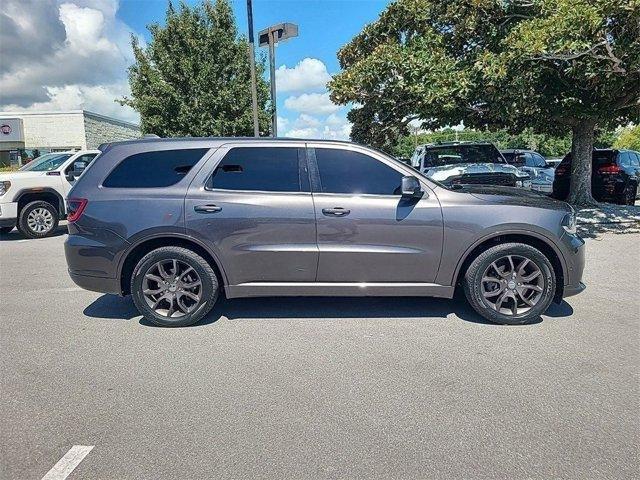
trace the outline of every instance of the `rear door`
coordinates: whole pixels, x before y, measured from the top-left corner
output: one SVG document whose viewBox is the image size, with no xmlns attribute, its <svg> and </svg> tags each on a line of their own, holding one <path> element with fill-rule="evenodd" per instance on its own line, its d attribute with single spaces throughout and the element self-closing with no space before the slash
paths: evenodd
<svg viewBox="0 0 640 480">
<path fill-rule="evenodd" d="M 317 282 L 434 282 L 439 265 L 443 235 L 441 210 L 438 200 L 425 184 L 426 195 L 419 199 L 406 199 L 401 196 L 401 180 L 404 175 L 411 175 L 411 170 L 406 171 L 387 158 L 356 146 L 334 145 L 323 143 L 310 143 L 309 164 L 312 174 L 319 254 Z"/>
<path fill-rule="evenodd" d="M 236 285 L 254 282 L 314 282 L 316 275 L 318 258 L 315 217 L 304 148 L 299 143 L 271 142 L 249 144 L 245 143 L 224 145 L 208 160 L 191 184 L 185 202 L 185 218 L 187 233 L 205 241 L 221 261 L 230 285 Z"/>
</svg>

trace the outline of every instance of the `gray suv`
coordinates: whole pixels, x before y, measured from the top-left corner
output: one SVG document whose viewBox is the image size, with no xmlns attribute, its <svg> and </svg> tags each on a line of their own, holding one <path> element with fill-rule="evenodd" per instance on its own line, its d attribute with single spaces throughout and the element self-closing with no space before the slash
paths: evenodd
<svg viewBox="0 0 640 480">
<path fill-rule="evenodd" d="M 71 279 L 84 289 L 131 296 L 142 315 L 160 326 L 183 326 L 195 323 L 209 312 L 223 291 L 227 298 L 273 296 L 426 296 L 451 298 L 460 286 L 474 309 L 489 321 L 505 324 L 524 324 L 537 318 L 552 302 L 581 292 L 585 242 L 575 232 L 575 216 L 569 205 L 517 188 L 468 186 L 445 187 L 378 151 L 347 142 L 276 139 L 195 138 L 191 139 L 145 139 L 108 144 L 75 185 L 69 195 L 69 235 L 64 246 Z"/>
</svg>

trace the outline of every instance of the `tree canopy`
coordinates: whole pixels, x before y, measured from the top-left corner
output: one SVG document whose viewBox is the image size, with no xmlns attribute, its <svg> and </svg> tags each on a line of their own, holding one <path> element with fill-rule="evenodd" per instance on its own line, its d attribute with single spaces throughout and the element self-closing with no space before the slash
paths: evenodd
<svg viewBox="0 0 640 480">
<path fill-rule="evenodd" d="M 152 38 L 148 45 L 142 46 L 136 37 L 131 37 L 136 63 L 128 70 L 132 97 L 123 99 L 122 103 L 130 106 L 140 113 L 142 132 L 164 136 L 249 136 L 253 134 L 250 70 L 247 41 L 238 34 L 232 10 L 227 0 L 205 1 L 199 6 L 191 7 L 181 2 L 177 9 L 170 1 L 167 9 L 165 25 L 153 24 L 148 27 Z M 264 61 L 256 63 L 260 129 L 263 133 L 269 130 L 268 85 L 263 79 Z"/>
<path fill-rule="evenodd" d="M 410 120 L 421 119 L 423 128 L 432 129 L 458 124 L 483 129 L 506 129 L 517 134 L 528 127 L 537 133 L 557 135 L 571 133 L 573 158 L 571 200 L 576 203 L 590 203 L 590 165 L 595 129 L 636 122 L 640 116 L 640 3 L 636 0 L 403 0 L 398 0 L 339 51 L 338 56 L 342 70 L 330 83 L 332 101 L 342 104 L 352 103 L 356 106 L 350 113 L 353 139 L 390 150 L 400 136 L 406 133 Z"/>
</svg>

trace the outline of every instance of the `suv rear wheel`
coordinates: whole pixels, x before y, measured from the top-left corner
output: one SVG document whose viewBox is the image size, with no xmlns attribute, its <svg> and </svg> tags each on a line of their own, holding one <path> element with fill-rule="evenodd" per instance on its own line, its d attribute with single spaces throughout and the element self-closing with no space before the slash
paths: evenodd
<svg viewBox="0 0 640 480">
<path fill-rule="evenodd" d="M 216 302 L 219 294 L 219 284 L 215 273 L 207 261 L 189 249 L 178 247 L 161 247 L 145 255 L 138 263 L 134 270 L 131 281 L 131 291 L 136 307 L 145 318 L 159 326 L 175 327 L 192 325 L 200 320 L 209 312 Z"/>
<path fill-rule="evenodd" d="M 555 274 L 549 259 L 541 252 L 530 245 L 519 243 L 508 243 L 492 247 L 480 254 L 470 265 L 465 275 L 464 286 L 466 297 L 473 308 L 482 316 L 492 322 L 502 324 L 526 324 L 536 319 L 548 308 L 554 297 L 556 286 Z"/>
<path fill-rule="evenodd" d="M 52 234 L 57 228 L 59 221 L 59 215 L 57 210 L 51 203 L 44 201 L 33 201 L 24 206 L 20 212 L 17 227 L 22 234 L 30 238 L 43 238 Z"/>
</svg>

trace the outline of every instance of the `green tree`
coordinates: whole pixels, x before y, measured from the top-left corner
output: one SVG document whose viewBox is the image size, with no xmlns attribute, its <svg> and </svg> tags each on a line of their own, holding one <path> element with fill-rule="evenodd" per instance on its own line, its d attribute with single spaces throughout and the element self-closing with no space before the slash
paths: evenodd
<svg viewBox="0 0 640 480">
<path fill-rule="evenodd" d="M 176 10 L 170 1 L 167 9 L 165 25 L 154 24 L 148 27 L 152 38 L 146 47 L 141 46 L 137 38 L 132 37 L 135 62 L 128 71 L 132 97 L 122 99 L 121 103 L 132 107 L 140 113 L 142 133 L 166 136 L 249 136 L 253 134 L 250 70 L 247 39 L 238 36 L 235 20 L 228 0 L 204 1 L 201 5 L 191 7 L 182 2 Z M 268 85 L 263 79 L 264 64 L 263 60 L 256 63 L 260 130 L 266 134 L 269 128 Z"/>
<path fill-rule="evenodd" d="M 630 126 L 622 129 L 618 136 L 614 142 L 614 147 L 621 149 L 629 149 L 637 151 L 640 151 L 640 125 L 636 125 L 634 126 Z"/>
<path fill-rule="evenodd" d="M 357 105 L 348 116 L 354 124 L 353 137 L 359 141 L 372 143 L 381 148 L 392 149 L 397 133 L 406 134 L 408 121 L 421 118 L 424 128 L 433 129 L 463 122 L 466 126 L 492 130 L 505 128 L 515 134 L 530 128 L 533 132 L 560 138 L 570 133 L 573 158 L 570 201 L 577 204 L 591 204 L 591 155 L 596 129 L 606 130 L 640 119 L 640 4 L 637 0 L 446 0 L 398 0 L 390 5 L 375 22 L 367 27 L 338 52 L 342 71 L 330 83 L 333 101 L 343 104 L 352 102 Z"/>
</svg>

